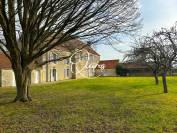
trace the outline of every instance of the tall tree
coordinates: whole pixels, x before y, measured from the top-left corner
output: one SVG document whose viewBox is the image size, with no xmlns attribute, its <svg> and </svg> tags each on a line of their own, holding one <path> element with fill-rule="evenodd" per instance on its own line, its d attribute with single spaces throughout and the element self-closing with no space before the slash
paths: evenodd
<svg viewBox="0 0 177 133">
<path fill-rule="evenodd" d="M 16 83 L 17 95 L 14 101 L 22 101 L 24 102 L 32 100 L 29 94 L 29 89 L 30 83 L 29 79 L 31 74 L 31 71 L 41 65 L 36 63 L 38 58 L 55 47 L 65 42 L 75 38 L 79 37 L 84 40 L 88 40 L 92 42 L 95 42 L 102 39 L 108 38 L 114 35 L 125 34 L 135 31 L 139 28 L 139 15 L 138 8 L 136 0 L 0 0 L 0 26 L 2 27 L 2 31 L 3 37 L 0 42 L 1 42 L 0 48 L 4 53 L 8 57 L 12 64 L 12 68 L 15 74 Z"/>
</svg>

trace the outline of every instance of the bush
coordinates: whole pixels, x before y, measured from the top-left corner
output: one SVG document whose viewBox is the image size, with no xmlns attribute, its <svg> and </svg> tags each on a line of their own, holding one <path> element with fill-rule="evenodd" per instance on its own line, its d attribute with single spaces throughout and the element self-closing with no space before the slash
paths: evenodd
<svg viewBox="0 0 177 133">
<path fill-rule="evenodd" d="M 116 70 L 117 75 L 122 76 L 127 76 L 129 72 L 129 70 L 120 65 L 117 65 Z"/>
</svg>

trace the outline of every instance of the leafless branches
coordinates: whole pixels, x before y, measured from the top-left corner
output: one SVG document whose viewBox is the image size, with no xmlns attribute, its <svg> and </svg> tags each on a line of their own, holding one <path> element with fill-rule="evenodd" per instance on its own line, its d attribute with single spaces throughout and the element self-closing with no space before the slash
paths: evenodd
<svg viewBox="0 0 177 133">
<path fill-rule="evenodd" d="M 0 5 L 1 8 L 0 13 L 0 23 L 2 27 L 4 38 L 6 41 L 6 46 L 11 55 L 15 55 L 14 50 L 22 55 L 22 58 L 30 57 L 29 63 L 35 59 L 42 55 L 56 46 L 64 42 L 72 39 L 77 37 L 94 42 L 101 38 L 103 39 L 111 36 L 115 34 L 123 33 L 127 34 L 137 29 L 139 25 L 138 20 L 139 15 L 136 0 L 119 0 L 121 1 L 113 0 L 87 0 L 89 1 L 81 0 L 30 0 L 26 1 L 22 0 L 1 0 Z M 20 31 L 20 36 L 16 33 Z"/>
<path fill-rule="evenodd" d="M 177 52 L 177 29 L 176 25 L 169 29 L 163 28 L 159 31 L 158 32 L 154 32 L 152 36 L 148 36 L 140 38 L 138 42 L 137 40 L 137 43 L 131 51 L 127 56 L 129 60 L 136 61 L 143 63 L 152 68 L 154 74 L 158 74 L 160 72 L 162 73 L 164 88 L 164 92 L 167 93 L 166 76 L 167 72 L 172 68 L 173 64 L 173 62 L 176 62 Z"/>
<path fill-rule="evenodd" d="M 60 45 L 68 41 L 79 37 L 80 38 L 86 41 L 94 42 L 114 36 L 114 37 L 119 34 L 127 34 L 131 33 L 135 31 L 139 28 L 139 14 L 136 0 L 0 0 L 0 35 L 2 32 L 2 36 L 0 44 L 0 48 L 8 57 L 12 63 L 12 67 L 15 73 L 17 89 L 17 96 L 15 100 L 25 101 L 29 99 L 26 93 L 27 82 L 29 81 L 29 76 L 31 72 L 36 66 L 37 59 L 47 52 Z M 41 63 L 44 64 L 50 62 L 50 61 Z"/>
</svg>

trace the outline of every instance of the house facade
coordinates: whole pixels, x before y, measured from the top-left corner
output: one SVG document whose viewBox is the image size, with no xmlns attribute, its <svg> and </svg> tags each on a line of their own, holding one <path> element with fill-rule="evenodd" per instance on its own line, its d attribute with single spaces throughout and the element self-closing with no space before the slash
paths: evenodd
<svg viewBox="0 0 177 133">
<path fill-rule="evenodd" d="M 73 79 L 86 78 L 91 77 L 95 75 L 95 65 L 99 63 L 100 57 L 100 55 L 90 47 L 88 46 L 86 47 L 85 47 L 74 55 L 73 57 L 64 60 L 58 61 L 54 61 L 47 64 L 39 68 L 32 71 L 31 76 L 31 83 L 34 84 L 49 82 L 59 81 L 62 80 Z M 15 77 L 13 71 L 11 67 L 11 64 L 7 57 L 2 53 L 0 53 L 0 87 L 9 86 L 15 86 Z M 55 48 L 44 55 L 42 56 L 40 60 L 44 60 L 42 61 L 57 59 L 63 56 L 71 55 L 71 51 L 66 48 L 68 47 L 57 47 Z M 76 47 L 78 43 L 79 45 L 82 44 L 84 45 L 84 43 L 77 39 L 76 41 L 72 41 L 71 40 L 70 45 L 75 44 L 75 48 Z M 71 60 L 73 59 L 71 58 L 75 58 L 75 62 Z"/>
</svg>

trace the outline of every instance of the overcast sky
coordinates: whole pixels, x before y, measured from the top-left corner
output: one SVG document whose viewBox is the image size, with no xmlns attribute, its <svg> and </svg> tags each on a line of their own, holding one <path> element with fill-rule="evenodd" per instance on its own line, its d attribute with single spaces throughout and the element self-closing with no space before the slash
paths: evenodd
<svg viewBox="0 0 177 133">
<path fill-rule="evenodd" d="M 141 14 L 142 19 L 143 17 L 143 23 L 142 21 L 143 27 L 143 28 L 141 32 L 142 35 L 150 34 L 153 30 L 157 30 L 161 28 L 162 27 L 169 27 L 173 25 L 174 25 L 175 21 L 177 21 L 177 0 L 140 0 L 141 10 L 140 8 Z M 119 59 L 121 60 L 123 56 L 123 54 L 113 49 L 111 46 L 100 45 L 97 47 L 97 51 L 101 56 L 101 60 Z M 124 42 L 123 44 L 120 44 L 117 46 L 119 50 L 125 51 L 129 49 L 129 45 L 132 45 L 128 42 Z"/>
</svg>

